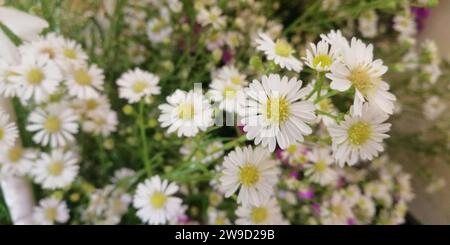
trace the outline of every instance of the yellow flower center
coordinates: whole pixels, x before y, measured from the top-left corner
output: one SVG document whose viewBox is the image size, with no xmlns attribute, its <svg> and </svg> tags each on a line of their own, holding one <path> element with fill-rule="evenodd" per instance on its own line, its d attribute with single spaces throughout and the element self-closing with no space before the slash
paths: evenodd
<svg viewBox="0 0 450 245">
<path fill-rule="evenodd" d="M 321 100 L 318 104 L 318 105 L 321 111 L 330 112 L 332 110 L 333 106 L 331 99 L 325 99 Z"/>
<path fill-rule="evenodd" d="M 166 21 L 163 19 L 159 19 L 155 24 L 152 29 L 153 34 L 154 33 L 158 33 L 163 30 L 166 26 Z"/>
<path fill-rule="evenodd" d="M 253 164 L 248 163 L 241 167 L 239 174 L 239 179 L 243 186 L 249 187 L 253 186 L 259 181 L 260 177 L 260 173 L 257 167 Z"/>
<path fill-rule="evenodd" d="M 152 206 L 156 209 L 160 209 L 164 207 L 166 203 L 167 199 L 166 195 L 164 193 L 160 192 L 155 192 L 150 198 L 150 202 Z"/>
<path fill-rule="evenodd" d="M 324 54 L 320 54 L 316 56 L 315 56 L 313 60 L 313 66 L 315 67 L 319 66 L 323 68 L 331 66 L 331 65 L 333 62 L 332 58 L 328 55 Z"/>
<path fill-rule="evenodd" d="M 74 78 L 77 83 L 82 86 L 86 86 L 91 85 L 92 81 L 92 78 L 88 72 L 84 69 L 79 69 L 81 70 L 76 70 L 74 73 Z"/>
<path fill-rule="evenodd" d="M 278 56 L 285 57 L 289 57 L 292 53 L 293 55 L 294 51 L 292 47 L 285 41 L 281 40 L 277 40 L 275 44 L 275 52 Z"/>
<path fill-rule="evenodd" d="M 96 100 L 94 99 L 89 99 L 87 100 L 85 105 L 86 105 L 87 110 L 95 110 L 93 109 L 97 108 L 98 104 Z"/>
<path fill-rule="evenodd" d="M 372 133 L 371 125 L 365 122 L 357 122 L 352 125 L 348 130 L 348 138 L 349 142 L 353 145 L 358 146 L 365 144 L 370 138 Z"/>
<path fill-rule="evenodd" d="M 368 70 L 366 68 L 360 67 L 352 70 L 349 75 L 348 78 L 351 82 L 354 87 L 364 95 L 366 96 L 372 91 L 376 88 L 376 86 L 379 81 L 373 81 L 371 77 Z"/>
<path fill-rule="evenodd" d="M 27 77 L 28 82 L 32 85 L 40 85 L 44 79 L 44 74 L 41 69 L 35 68 L 33 68 L 28 72 Z"/>
<path fill-rule="evenodd" d="M 260 224 L 266 221 L 268 217 L 268 210 L 264 207 L 253 207 L 251 211 L 251 219 L 254 224 Z"/>
<path fill-rule="evenodd" d="M 8 157 L 11 162 L 14 163 L 18 162 L 22 157 L 23 151 L 21 147 L 20 146 L 16 146 L 12 148 L 8 151 Z"/>
<path fill-rule="evenodd" d="M 291 145 L 286 149 L 287 153 L 291 155 L 296 153 L 297 151 L 297 145 L 293 144 Z"/>
<path fill-rule="evenodd" d="M 133 84 L 132 89 L 134 92 L 138 94 L 143 92 L 147 87 L 147 83 L 146 83 L 142 81 L 138 81 Z"/>
<path fill-rule="evenodd" d="M 192 120 L 194 117 L 195 113 L 195 109 L 193 104 L 191 103 L 183 103 L 179 105 L 178 110 L 178 117 L 183 120 Z"/>
<path fill-rule="evenodd" d="M 225 218 L 223 217 L 217 217 L 215 223 L 215 225 L 225 225 L 226 221 L 225 223 Z"/>
<path fill-rule="evenodd" d="M 50 207 L 45 210 L 45 216 L 48 220 L 52 221 L 56 220 L 57 216 L 57 212 L 56 208 Z"/>
<path fill-rule="evenodd" d="M 332 208 L 332 213 L 337 216 L 338 216 L 338 217 L 343 215 L 345 214 L 344 209 L 342 206 L 342 205 L 337 204 L 339 205 L 334 205 Z"/>
<path fill-rule="evenodd" d="M 73 49 L 65 49 L 64 52 L 64 56 L 70 59 L 75 59 L 77 58 L 77 54 L 75 50 Z"/>
<path fill-rule="evenodd" d="M 226 86 L 224 90 L 224 94 L 225 98 L 232 99 L 236 97 L 237 93 L 236 89 L 230 86 Z"/>
<path fill-rule="evenodd" d="M 290 106 L 289 103 L 285 97 L 273 97 L 267 100 L 266 115 L 266 116 L 268 120 L 274 123 L 279 123 L 281 124 L 285 122 L 288 118 L 290 110 Z"/>
<path fill-rule="evenodd" d="M 314 166 L 315 171 L 320 173 L 324 172 L 327 168 L 327 163 L 325 161 L 319 160 L 321 161 L 317 161 Z"/>
<path fill-rule="evenodd" d="M 230 79 L 232 83 L 236 85 L 240 85 L 242 81 L 240 77 L 236 76 L 234 77 L 233 77 Z"/>
<path fill-rule="evenodd" d="M 0 128 L 0 141 L 4 139 L 3 138 L 5 137 L 5 130 L 2 128 Z"/>
<path fill-rule="evenodd" d="M 61 122 L 59 118 L 55 116 L 49 116 L 46 120 L 44 124 L 44 127 L 48 132 L 53 133 L 59 132 L 61 128 Z"/>
<path fill-rule="evenodd" d="M 62 172 L 64 167 L 62 162 L 61 162 L 58 161 L 53 163 L 48 166 L 48 173 L 52 176 L 59 176 Z"/>
</svg>

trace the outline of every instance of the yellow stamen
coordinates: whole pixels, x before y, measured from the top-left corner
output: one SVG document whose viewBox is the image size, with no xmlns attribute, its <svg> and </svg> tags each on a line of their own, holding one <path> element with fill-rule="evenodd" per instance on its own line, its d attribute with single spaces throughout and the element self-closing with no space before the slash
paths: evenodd
<svg viewBox="0 0 450 245">
<path fill-rule="evenodd" d="M 156 209 L 160 209 L 164 207 L 166 203 L 167 199 L 166 195 L 164 193 L 160 192 L 154 192 L 152 196 L 150 198 L 150 202 L 152 206 Z"/>
<path fill-rule="evenodd" d="M 92 81 L 92 77 L 90 75 L 87 70 L 83 69 L 79 69 L 74 72 L 74 78 L 77 83 L 82 86 L 87 86 L 91 85 Z"/>
<path fill-rule="evenodd" d="M 358 146 L 365 144 L 370 138 L 372 134 L 372 130 L 370 124 L 363 122 L 357 122 L 352 125 L 348 130 L 348 138 L 349 142 L 353 145 Z"/>
<path fill-rule="evenodd" d="M 40 85 L 44 79 L 45 78 L 44 74 L 41 70 L 37 68 L 33 68 L 28 72 L 27 77 L 28 82 L 32 85 Z"/>
<path fill-rule="evenodd" d="M 8 157 L 11 162 L 14 163 L 18 162 L 22 157 L 23 153 L 23 151 L 21 147 L 20 146 L 16 146 L 12 148 L 8 151 Z"/>
<path fill-rule="evenodd" d="M 259 169 L 253 164 L 248 163 L 241 167 L 239 174 L 239 179 L 242 185 L 248 187 L 254 186 L 258 181 L 259 181 L 260 177 Z"/>
<path fill-rule="evenodd" d="M 147 87 L 147 83 L 146 83 L 142 81 L 138 81 L 133 84 L 132 89 L 134 92 L 138 94 L 143 92 Z"/>
<path fill-rule="evenodd" d="M 266 208 L 262 207 L 253 207 L 251 211 L 251 219 L 254 224 L 259 224 L 263 223 L 267 220 L 268 216 L 268 211 Z"/>
<path fill-rule="evenodd" d="M 285 41 L 281 40 L 277 40 L 275 44 L 275 52 L 278 56 L 285 57 L 289 57 L 292 53 L 293 55 L 294 51 L 290 44 Z"/>
<path fill-rule="evenodd" d="M 328 55 L 324 54 L 320 54 L 316 56 L 315 56 L 313 60 L 313 66 L 315 67 L 319 66 L 323 68 L 330 67 L 333 62 L 332 58 Z"/>
<path fill-rule="evenodd" d="M 63 167 L 64 167 L 62 162 L 54 162 L 48 166 L 48 171 L 51 176 L 57 176 L 61 175 L 62 171 L 63 171 Z"/>
<path fill-rule="evenodd" d="M 178 117 L 183 120 L 191 120 L 194 118 L 195 114 L 195 109 L 193 104 L 191 103 L 183 103 L 179 105 L 178 110 Z"/>
<path fill-rule="evenodd" d="M 45 216 L 48 220 L 53 221 L 55 221 L 57 217 L 57 212 L 56 208 L 50 207 L 45 210 Z"/>
<path fill-rule="evenodd" d="M 290 110 L 290 106 L 288 101 L 287 101 L 285 97 L 273 97 L 267 100 L 266 116 L 268 120 L 274 123 L 279 123 L 281 124 L 285 122 L 288 118 Z"/>
<path fill-rule="evenodd" d="M 364 95 L 366 96 L 376 88 L 379 81 L 377 80 L 373 80 L 369 73 L 368 69 L 363 67 L 359 67 L 354 69 L 353 69 L 348 77 L 354 87 Z"/>
<path fill-rule="evenodd" d="M 65 49 L 64 52 L 64 56 L 70 59 L 75 59 L 77 58 L 77 54 L 75 50 L 73 49 Z"/>
<path fill-rule="evenodd" d="M 44 127 L 48 132 L 53 133 L 59 132 L 61 128 L 61 122 L 59 118 L 55 116 L 49 116 L 46 120 L 44 124 Z"/>
</svg>

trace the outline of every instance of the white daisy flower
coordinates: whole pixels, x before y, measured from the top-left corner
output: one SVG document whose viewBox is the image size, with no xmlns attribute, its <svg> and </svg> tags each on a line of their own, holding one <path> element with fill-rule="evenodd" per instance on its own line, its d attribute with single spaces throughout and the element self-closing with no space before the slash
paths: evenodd
<svg viewBox="0 0 450 245">
<path fill-rule="evenodd" d="M 266 201 L 258 205 L 248 205 L 239 206 L 236 212 L 237 217 L 236 224 L 239 225 L 281 225 L 285 223 L 282 216 L 280 208 L 275 198 L 271 198 Z"/>
<path fill-rule="evenodd" d="M 22 148 L 20 145 L 17 144 L 13 147 L 8 149 L 2 148 L 0 151 L 0 169 L 2 174 L 10 176 L 23 176 L 28 175 L 33 166 L 33 162 L 34 163 L 38 155 L 36 151 Z"/>
<path fill-rule="evenodd" d="M 36 108 L 29 116 L 29 122 L 26 129 L 31 132 L 35 132 L 33 139 L 34 142 L 43 146 L 59 147 L 67 145 L 67 143 L 75 141 L 74 134 L 78 133 L 78 126 L 77 122 L 78 118 L 74 111 L 70 108 L 66 108 L 63 104 L 50 104 L 46 109 Z"/>
<path fill-rule="evenodd" d="M 216 102 L 219 109 L 228 112 L 233 113 L 237 112 L 238 113 L 242 113 L 242 107 L 245 103 L 246 97 L 243 87 L 234 84 L 226 81 L 217 79 L 212 81 L 210 85 L 210 90 L 208 94 L 212 101 Z"/>
<path fill-rule="evenodd" d="M 348 225 L 350 220 L 354 218 L 354 214 L 353 214 L 351 205 L 346 200 L 344 196 L 340 192 L 335 192 L 332 196 L 330 200 L 326 200 L 321 207 L 320 217 L 322 224 L 327 225 Z"/>
<path fill-rule="evenodd" d="M 112 183 L 117 183 L 123 180 L 127 179 L 136 175 L 136 173 L 134 170 L 127 168 L 120 168 L 114 172 L 114 175 L 112 179 Z"/>
<path fill-rule="evenodd" d="M 0 109 L 0 149 L 8 149 L 14 146 L 15 143 L 18 137 L 18 133 L 19 133 L 16 125 L 12 122 L 10 122 L 10 117 L 8 113 Z"/>
<path fill-rule="evenodd" d="M 133 202 L 134 207 L 138 210 L 137 215 L 143 222 L 156 225 L 159 224 L 164 224 L 175 217 L 178 213 L 178 210 L 181 209 L 182 201 L 180 198 L 173 196 L 180 188 L 174 183 L 170 183 L 166 180 L 161 180 L 159 176 L 154 176 L 137 186 L 136 194 L 135 194 Z"/>
<path fill-rule="evenodd" d="M 53 189 L 64 188 L 71 184 L 77 176 L 79 171 L 78 158 L 76 154 L 70 151 L 65 152 L 61 149 L 56 149 L 49 153 L 42 153 L 31 172 L 34 178 L 35 182 L 41 185 L 45 189 Z"/>
<path fill-rule="evenodd" d="M 391 124 L 384 122 L 388 119 L 388 115 L 383 113 L 376 108 L 372 107 L 365 103 L 362 110 L 362 116 L 356 116 L 352 111 L 350 115 L 346 115 L 343 122 L 339 124 L 335 124 L 328 126 L 328 130 L 332 138 L 333 144 L 333 149 L 334 157 L 339 166 L 343 167 L 346 163 L 351 166 L 356 164 L 361 160 L 372 160 L 385 149 L 382 144 L 383 140 L 389 137 L 386 133 L 390 130 Z"/>
<path fill-rule="evenodd" d="M 362 41 L 355 38 L 353 38 L 349 47 L 343 50 L 343 62 L 336 62 L 331 67 L 331 72 L 325 75 L 332 80 L 330 87 L 335 90 L 341 91 L 345 91 L 353 87 L 356 89 L 354 104 L 354 108 L 356 115 L 361 115 L 362 104 L 366 101 L 377 106 L 383 111 L 388 114 L 392 114 L 394 111 L 394 102 L 396 99 L 394 95 L 388 91 L 389 87 L 388 83 L 382 80 L 382 75 L 386 73 L 388 69 L 380 59 L 373 60 L 373 46 L 371 45 L 366 46 Z"/>
<path fill-rule="evenodd" d="M 73 96 L 79 99 L 88 99 L 97 98 L 101 95 L 99 92 L 103 91 L 103 86 L 105 77 L 102 70 L 95 64 L 90 66 L 84 65 L 75 65 L 71 67 L 67 73 L 67 79 L 65 83 L 68 89 L 69 95 Z"/>
<path fill-rule="evenodd" d="M 168 103 L 160 105 L 161 114 L 158 120 L 161 122 L 161 127 L 168 127 L 168 134 L 177 131 L 178 138 L 183 136 L 190 137 L 195 136 L 200 130 L 205 131 L 213 122 L 212 115 L 213 111 L 207 99 L 201 93 L 197 93 L 192 90 L 188 92 L 177 90 L 170 96 L 166 98 Z"/>
<path fill-rule="evenodd" d="M 197 20 L 202 26 L 206 26 L 210 25 L 215 29 L 220 29 L 225 26 L 226 22 L 226 20 L 225 16 L 222 16 L 222 10 L 215 6 L 210 9 L 202 8 L 199 12 L 198 17 L 197 15 Z"/>
<path fill-rule="evenodd" d="M 340 30 L 331 30 L 329 33 L 320 35 L 321 39 L 325 41 L 331 45 L 335 50 L 335 52 L 337 52 L 342 55 L 341 52 L 349 47 L 349 45 L 348 41 L 342 34 Z"/>
<path fill-rule="evenodd" d="M 21 92 L 17 94 L 22 100 L 28 100 L 33 99 L 37 103 L 41 103 L 48 99 L 48 96 L 56 92 L 60 83 L 62 80 L 62 75 L 57 65 L 53 62 L 42 57 L 42 58 L 37 59 L 29 57 L 24 57 L 21 64 L 12 71 L 18 75 L 10 77 L 10 81 L 20 83 L 21 87 Z"/>
<path fill-rule="evenodd" d="M 147 35 L 149 39 L 152 43 L 160 43 L 168 39 L 171 34 L 173 30 L 171 26 L 170 19 L 169 11 L 165 8 L 161 8 L 160 11 L 160 15 L 159 17 L 150 19 L 147 24 Z"/>
<path fill-rule="evenodd" d="M 237 202 L 244 205 L 251 205 L 249 204 L 259 205 L 266 199 L 272 195 L 274 191 L 274 187 L 278 181 L 279 170 L 277 161 L 271 159 L 271 154 L 265 148 L 257 147 L 254 149 L 250 146 L 243 148 L 238 147 L 224 158 L 222 174 L 220 178 L 220 187 L 222 192 L 224 192 L 226 197 L 229 197 L 239 189 L 239 192 Z"/>
<path fill-rule="evenodd" d="M 426 119 L 432 121 L 433 121 L 440 117 L 445 111 L 447 107 L 447 105 L 444 100 L 437 96 L 433 95 L 433 96 L 428 97 L 423 106 L 423 115 L 424 113 Z"/>
<path fill-rule="evenodd" d="M 375 11 L 371 10 L 366 12 L 358 18 L 358 29 L 364 38 L 373 38 L 377 35 L 378 29 L 378 16 Z"/>
<path fill-rule="evenodd" d="M 64 38 L 61 36 L 54 33 L 50 33 L 39 39 L 29 43 L 25 43 L 19 47 L 20 53 L 21 51 L 22 56 L 27 57 L 36 57 L 37 59 L 41 58 L 48 59 L 57 63 L 57 57 L 59 56 L 60 48 L 64 42 Z"/>
<path fill-rule="evenodd" d="M 84 131 L 96 135 L 100 135 L 106 137 L 117 130 L 118 120 L 116 111 L 109 110 L 98 110 L 92 111 L 88 113 L 86 118 L 83 122 L 82 126 Z"/>
<path fill-rule="evenodd" d="M 8 98 L 15 97 L 20 87 L 20 83 L 11 81 L 10 79 L 11 77 L 16 75 L 14 71 L 13 72 L 13 67 L 8 64 L 2 60 L 0 60 L 0 96 L 2 96 Z"/>
<path fill-rule="evenodd" d="M 218 210 L 215 208 L 210 207 L 207 212 L 208 216 L 208 224 L 211 225 L 230 225 L 231 223 L 227 216 L 227 212 Z"/>
<path fill-rule="evenodd" d="M 59 47 L 59 49 L 57 53 L 58 64 L 66 70 L 72 65 L 78 66 L 82 66 L 87 64 L 88 56 L 82 48 L 80 44 L 73 40 L 67 39 L 63 39 L 63 41 Z"/>
<path fill-rule="evenodd" d="M 33 215 L 35 221 L 37 225 L 53 225 L 56 223 L 61 223 L 59 224 L 65 223 L 70 219 L 68 207 L 65 202 L 56 199 L 52 197 L 40 200 L 39 206 L 35 207 Z"/>
<path fill-rule="evenodd" d="M 110 104 L 109 100 L 106 95 L 101 95 L 97 98 L 93 98 L 84 100 L 78 99 L 72 100 L 71 103 L 70 107 L 77 112 L 81 119 L 82 118 L 86 117 L 87 115 L 88 114 L 94 111 L 103 111 L 110 110 L 111 105 Z"/>
<path fill-rule="evenodd" d="M 330 45 L 324 40 L 318 42 L 317 46 L 313 43 L 310 44 L 311 50 L 307 49 L 306 57 L 303 58 L 306 64 L 311 68 L 321 72 L 324 71 L 329 71 L 332 64 L 339 58 L 339 54 L 334 48 L 334 46 Z"/>
<path fill-rule="evenodd" d="M 138 68 L 129 71 L 121 76 L 117 82 L 117 84 L 119 87 L 119 97 L 122 98 L 127 99 L 129 103 L 135 103 L 139 101 L 144 97 L 149 96 L 160 94 L 160 88 L 158 85 L 159 81 L 159 77 L 151 73 L 142 70 Z"/>
<path fill-rule="evenodd" d="M 398 15 L 394 17 L 394 24 L 393 26 L 394 30 L 398 31 L 402 36 L 413 36 L 417 33 L 416 22 L 412 15 L 405 16 L 401 15 Z"/>
<path fill-rule="evenodd" d="M 303 69 L 303 65 L 301 61 L 292 55 L 296 52 L 289 43 L 285 41 L 280 39 L 275 42 L 266 34 L 260 32 L 258 40 L 256 39 L 257 46 L 257 50 L 263 51 L 267 57 L 267 59 L 273 61 L 282 68 L 286 68 L 288 70 L 292 71 L 299 72 Z"/>
<path fill-rule="evenodd" d="M 331 166 L 334 162 L 334 160 L 329 149 L 325 148 L 317 148 L 308 154 L 308 157 L 312 163 L 305 165 L 305 174 L 312 182 L 317 183 L 323 186 L 330 184 L 338 180 L 338 174 Z"/>
<path fill-rule="evenodd" d="M 234 85 L 243 87 L 248 85 L 248 81 L 246 79 L 246 75 L 239 72 L 236 67 L 232 65 L 228 65 L 221 68 L 214 74 L 213 79 L 214 80 L 220 80 L 225 81 Z"/>
<path fill-rule="evenodd" d="M 303 82 L 295 78 L 281 77 L 277 74 L 271 74 L 268 76 L 263 76 L 261 81 L 255 80 L 251 83 L 246 91 L 248 101 L 247 102 L 242 121 L 248 140 L 254 140 L 257 145 L 261 143 L 271 151 L 274 151 L 277 145 L 282 149 L 286 149 L 288 146 L 304 139 L 304 135 L 308 135 L 312 133 L 312 129 L 307 123 L 312 123 L 316 118 L 314 104 L 310 101 L 298 101 L 308 95 L 309 88 L 301 88 Z"/>
</svg>

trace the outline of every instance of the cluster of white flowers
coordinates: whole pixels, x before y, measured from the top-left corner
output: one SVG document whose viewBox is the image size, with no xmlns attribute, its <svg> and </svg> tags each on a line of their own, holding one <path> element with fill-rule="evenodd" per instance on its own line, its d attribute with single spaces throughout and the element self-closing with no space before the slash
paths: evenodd
<svg viewBox="0 0 450 245">
<path fill-rule="evenodd" d="M 27 178 L 45 194 L 34 209 L 33 220 L 38 224 L 88 223 L 110 225 L 139 220 L 146 224 L 204 224 L 276 225 L 295 224 L 403 224 L 407 205 L 413 198 L 409 175 L 383 155 L 391 129 L 390 119 L 397 109 L 397 98 L 390 89 L 396 85 L 387 80 L 388 68 L 395 71 L 418 71 L 417 87 L 423 88 L 421 79 L 426 79 L 430 87 L 438 82 L 441 75 L 439 53 L 432 41 L 415 48 L 416 20 L 409 9 L 390 19 L 390 28 L 399 33 L 398 41 L 406 46 L 407 53 L 398 65 L 392 66 L 389 59 L 378 59 L 387 48 L 379 44 L 377 39 L 384 31 L 385 13 L 371 7 L 358 14 L 357 27 L 363 39 L 358 38 L 350 25 L 339 30 L 324 30 L 306 25 L 297 35 L 295 25 L 284 28 L 281 22 L 267 19 L 266 10 L 276 11 L 280 6 L 262 1 L 226 1 L 208 0 L 194 1 L 191 6 L 179 0 L 131 0 L 120 9 L 114 2 L 101 3 L 98 8 L 87 13 L 86 29 L 75 38 L 79 43 L 50 30 L 32 39 L 23 39 L 12 62 L 5 60 L 0 49 L 0 96 L 14 100 L 14 105 L 19 121 L 0 108 L 0 176 Z M 435 120 L 445 112 L 445 103 L 437 96 L 428 96 L 423 108 L 426 119 Z M 330 14 L 340 9 L 340 1 L 327 0 L 313 8 Z M 4 33 L 0 29 L 0 42 Z"/>
</svg>

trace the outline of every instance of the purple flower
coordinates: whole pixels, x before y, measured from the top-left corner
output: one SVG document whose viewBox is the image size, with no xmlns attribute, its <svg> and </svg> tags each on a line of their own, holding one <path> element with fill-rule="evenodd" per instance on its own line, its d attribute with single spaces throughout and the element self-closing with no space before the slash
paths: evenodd
<svg viewBox="0 0 450 245">
<path fill-rule="evenodd" d="M 348 218 L 347 220 L 347 224 L 350 225 L 357 225 L 357 221 L 353 218 Z"/>
<path fill-rule="evenodd" d="M 411 6 L 411 11 L 415 16 L 416 23 L 417 29 L 420 33 L 421 30 L 423 30 L 425 21 L 430 15 L 431 11 L 432 10 L 428 8 L 412 7 Z"/>
<path fill-rule="evenodd" d="M 306 200 L 310 200 L 310 199 L 314 198 L 314 192 L 311 190 L 306 190 L 304 191 L 299 191 L 298 193 L 298 197 L 301 199 Z"/>
<path fill-rule="evenodd" d="M 311 208 L 314 214 L 318 216 L 319 214 L 320 216 L 320 213 L 321 207 L 319 203 L 315 203 L 311 205 Z"/>
<path fill-rule="evenodd" d="M 223 52 L 223 61 L 226 65 L 227 64 L 233 59 L 233 54 L 230 50 L 226 49 Z"/>
</svg>

